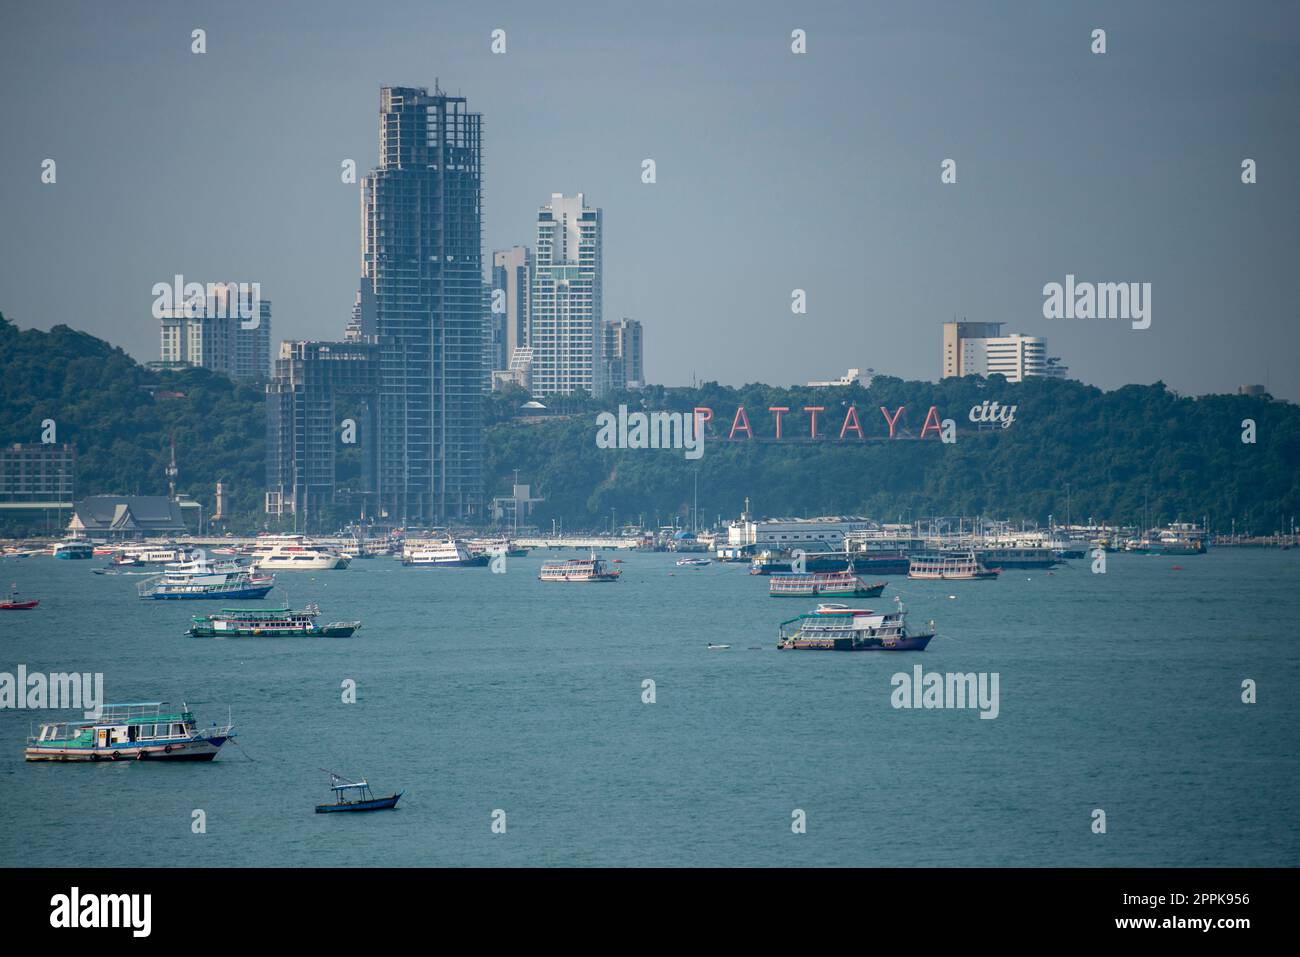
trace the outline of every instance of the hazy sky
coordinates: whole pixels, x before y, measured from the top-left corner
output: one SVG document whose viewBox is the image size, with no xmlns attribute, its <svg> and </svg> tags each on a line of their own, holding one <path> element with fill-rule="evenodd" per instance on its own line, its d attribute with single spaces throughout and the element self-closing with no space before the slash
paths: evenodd
<svg viewBox="0 0 1300 957">
<path fill-rule="evenodd" d="M 1077 378 L 1106 387 L 1159 380 L 1194 395 L 1266 380 L 1275 395 L 1300 400 L 1295 273 L 1300 261 L 1300 5 L 1286 2 L 1001 3 L 617 2 L 30 2 L 2 1 L 0 43 L 0 310 L 24 328 L 66 323 L 118 343 L 142 361 L 159 357 L 151 287 L 179 272 L 192 281 L 257 280 L 272 303 L 274 339 L 341 337 L 359 274 L 359 187 L 339 182 L 343 159 L 367 171 L 376 161 L 380 85 L 434 85 L 463 94 L 485 118 L 484 251 L 533 240 L 535 210 L 554 192 L 583 192 L 604 210 L 605 318 L 634 317 L 644 324 L 649 381 L 792 384 L 861 367 L 914 379 L 939 376 L 940 322 L 960 316 L 1046 337 Z M 1042 286 L 1070 273 L 1082 280 L 1152 282 L 1152 327 L 1136 332 L 1125 322 L 1044 319 Z M 1242 159 L 1258 161 L 1258 184 L 1241 184 Z M 792 289 L 807 290 L 808 314 L 790 312 Z M 207 30 L 207 53 L 190 53 L 192 29 Z M 1106 29 L 1107 53 L 1090 53 L 1092 29 Z M 940 184 L 940 163 L 956 160 L 957 184 Z M 56 159 L 57 183 L 41 184 L 41 161 Z M 807 54 L 790 53 L 794 28 L 807 31 Z M 641 183 L 642 159 L 656 160 L 658 183 Z M 508 52 L 492 54 L 489 34 L 504 28 Z"/>
</svg>

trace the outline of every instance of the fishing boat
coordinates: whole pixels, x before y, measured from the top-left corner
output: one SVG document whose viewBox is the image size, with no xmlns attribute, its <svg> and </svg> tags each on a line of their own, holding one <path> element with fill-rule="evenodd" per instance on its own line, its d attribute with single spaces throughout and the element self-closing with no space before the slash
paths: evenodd
<svg viewBox="0 0 1300 957">
<path fill-rule="evenodd" d="M 321 625 L 317 623 L 321 611 L 314 602 L 299 612 L 288 608 L 264 609 L 223 609 L 220 613 L 206 616 L 194 616 L 188 634 L 192 637 L 214 638 L 279 637 L 305 637 L 342 638 L 351 637 L 361 626 L 361 621 L 339 621 Z"/>
<path fill-rule="evenodd" d="M 538 577 L 540 581 L 559 582 L 595 582 L 618 581 L 622 570 L 610 569 L 603 560 L 594 556 L 584 559 L 574 559 L 559 561 L 548 561 L 543 564 Z"/>
<path fill-rule="evenodd" d="M 195 560 L 166 566 L 164 573 L 141 582 L 137 586 L 138 595 L 143 599 L 169 600 L 174 599 L 263 599 L 274 586 L 274 575 L 261 575 L 233 559 L 215 560 L 200 558 Z"/>
<path fill-rule="evenodd" d="M 782 622 L 779 627 L 777 649 L 782 650 L 891 651 L 923 651 L 934 636 L 934 622 L 930 621 L 927 632 L 910 636 L 906 628 L 906 611 L 896 597 L 897 611 L 880 614 L 869 609 L 856 609 L 840 604 L 819 604 L 816 611 Z"/>
<path fill-rule="evenodd" d="M 315 806 L 316 813 L 348 812 L 357 812 L 393 809 L 405 791 L 399 791 L 391 796 L 375 798 L 366 780 L 352 781 L 333 772 L 326 772 L 330 774 L 331 784 L 330 789 L 336 799 L 334 803 Z"/>
<path fill-rule="evenodd" d="M 684 558 L 676 561 L 677 567 L 701 567 L 710 565 L 712 563 L 710 559 L 696 559 Z"/>
<path fill-rule="evenodd" d="M 94 558 L 94 549 L 91 543 L 78 540 L 67 540 L 56 544 L 51 553 L 54 558 L 64 560 L 88 560 Z"/>
<path fill-rule="evenodd" d="M 199 730 L 196 726 L 194 716 L 183 702 L 180 712 L 166 710 L 168 702 L 143 702 L 105 705 L 97 719 L 43 724 L 39 735 L 29 738 L 25 753 L 26 761 L 76 761 L 133 760 L 206 761 L 214 759 L 221 746 L 234 735 L 232 723 L 218 727 L 215 722 L 207 729 Z"/>
<path fill-rule="evenodd" d="M 39 599 L 21 599 L 18 592 L 17 583 L 12 584 L 10 597 L 0 601 L 0 610 L 31 610 L 36 608 L 39 603 Z"/>
<path fill-rule="evenodd" d="M 863 598 L 881 596 L 886 583 L 881 581 L 870 585 L 850 570 L 840 572 L 794 575 L 779 575 L 770 577 L 768 594 L 772 597 L 840 597 Z"/>
<path fill-rule="evenodd" d="M 917 555 L 911 558 L 908 574 L 908 579 L 927 580 L 966 580 L 995 579 L 999 573 L 999 569 L 990 569 L 979 562 L 972 549 L 964 549 Z"/>
<path fill-rule="evenodd" d="M 491 556 L 485 552 L 474 555 L 463 541 L 451 537 L 444 539 L 421 539 L 409 540 L 404 543 L 401 561 L 404 566 L 413 567 L 478 567 L 485 566 L 489 563 Z"/>
<path fill-rule="evenodd" d="M 254 568 L 269 571 L 305 571 L 345 569 L 349 566 L 349 559 L 327 546 L 312 541 L 301 535 L 263 535 L 258 537 L 256 544 L 248 551 Z"/>
</svg>

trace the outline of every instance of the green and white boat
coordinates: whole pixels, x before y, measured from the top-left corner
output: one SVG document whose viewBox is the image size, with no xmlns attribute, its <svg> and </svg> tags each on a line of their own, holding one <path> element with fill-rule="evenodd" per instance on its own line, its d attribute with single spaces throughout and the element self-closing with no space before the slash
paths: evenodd
<svg viewBox="0 0 1300 957">
<path fill-rule="evenodd" d="M 131 760 L 208 761 L 213 759 L 224 742 L 235 735 L 232 725 L 197 728 L 194 716 L 183 702 L 180 711 L 168 710 L 168 702 L 139 702 L 105 705 L 97 719 L 42 724 L 39 735 L 30 737 L 25 752 L 26 761 L 106 761 Z"/>
<path fill-rule="evenodd" d="M 220 613 L 206 616 L 194 616 L 188 634 L 193 637 L 259 638 L 268 637 L 351 637 L 361 626 L 361 621 L 338 621 L 321 625 L 317 621 L 321 612 L 316 604 L 309 604 L 305 609 L 296 611 L 288 608 L 260 609 L 223 609 Z"/>
</svg>

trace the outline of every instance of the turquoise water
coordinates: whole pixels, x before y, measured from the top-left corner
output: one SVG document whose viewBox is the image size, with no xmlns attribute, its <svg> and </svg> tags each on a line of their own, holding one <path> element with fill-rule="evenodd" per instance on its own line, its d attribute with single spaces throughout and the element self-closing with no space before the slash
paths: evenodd
<svg viewBox="0 0 1300 957">
<path fill-rule="evenodd" d="M 1107 575 L 1092 575 L 1082 560 L 1054 572 L 1009 572 L 996 582 L 939 583 L 892 578 L 879 607 L 901 590 L 917 625 L 935 617 L 940 635 L 925 653 L 784 653 L 773 650 L 777 622 L 811 608 L 811 601 L 767 598 L 767 581 L 734 564 L 679 570 L 669 554 L 627 554 L 619 584 L 566 586 L 535 581 L 542 554 L 509 561 L 507 571 L 405 569 L 389 558 L 355 562 L 347 571 L 281 574 L 269 604 L 319 602 L 325 619 L 362 618 L 365 626 L 354 640 L 195 640 L 181 633 L 209 602 L 141 602 L 133 578 L 92 575 L 93 562 L 5 559 L 0 580 L 43 600 L 37 612 L 0 613 L 0 671 L 103 671 L 109 701 L 186 700 L 204 726 L 232 710 L 240 741 L 206 764 L 26 764 L 21 751 L 35 711 L 0 710 L 0 865 L 902 865 L 1296 865 L 1300 848 L 1296 631 L 1300 552 L 1222 550 L 1194 558 L 1110 555 Z M 932 672 L 998 672 L 1000 715 L 983 721 L 975 710 L 893 709 L 890 676 L 919 664 Z M 316 816 L 312 807 L 328 798 L 322 767 L 368 777 L 378 792 L 407 789 L 398 812 Z M 1240 702 L 1245 678 L 1258 683 L 1258 704 Z M 357 703 L 342 704 L 341 681 L 357 681 Z M 1107 834 L 1091 833 L 1094 808 L 1106 812 Z M 207 833 L 191 833 L 192 810 L 205 811 Z M 506 833 L 491 833 L 493 809 L 506 811 Z M 793 810 L 806 812 L 807 833 L 791 833 Z M 641 702 L 645 678 L 655 681 L 656 703 Z"/>
</svg>

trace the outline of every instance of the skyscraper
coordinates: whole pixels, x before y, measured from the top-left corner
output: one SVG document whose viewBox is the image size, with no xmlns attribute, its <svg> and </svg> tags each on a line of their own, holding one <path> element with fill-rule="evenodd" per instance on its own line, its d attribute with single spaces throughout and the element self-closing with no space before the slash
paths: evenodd
<svg viewBox="0 0 1300 957">
<path fill-rule="evenodd" d="M 532 351 L 531 383 L 534 396 L 576 393 L 580 389 L 596 397 L 604 393 L 606 375 L 602 361 L 602 210 L 587 207 L 582 192 L 571 198 L 557 193 L 538 212 L 533 289 L 530 305 L 529 345 Z"/>
<path fill-rule="evenodd" d="M 493 369 L 505 370 L 516 349 L 528 346 L 530 315 L 529 309 L 533 264 L 531 250 L 525 246 L 515 246 L 507 250 L 496 250 L 493 255 L 493 295 L 502 297 L 505 317 L 505 364 L 497 365 Z"/>
<path fill-rule="evenodd" d="M 603 323 L 603 353 L 608 390 L 640 389 L 645 385 L 643 366 L 643 333 L 641 321 L 625 318 L 618 320 L 608 320 Z"/>
<path fill-rule="evenodd" d="M 356 336 L 378 345 L 378 421 L 376 487 L 381 514 L 393 522 L 426 523 L 478 517 L 482 514 L 482 399 L 485 357 L 481 236 L 481 115 L 467 111 L 466 99 L 420 88 L 384 87 L 381 91 L 379 164 L 363 180 L 362 294 L 358 301 Z"/>
</svg>

